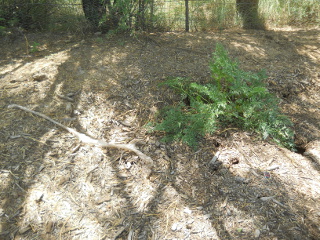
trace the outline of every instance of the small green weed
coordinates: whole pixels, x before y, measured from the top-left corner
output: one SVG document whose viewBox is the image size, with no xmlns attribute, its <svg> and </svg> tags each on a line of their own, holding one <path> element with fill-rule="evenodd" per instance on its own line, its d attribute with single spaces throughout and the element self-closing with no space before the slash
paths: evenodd
<svg viewBox="0 0 320 240">
<path fill-rule="evenodd" d="M 217 129 L 232 126 L 249 131 L 253 131 L 257 133 L 264 139 L 271 138 L 278 144 L 286 147 L 290 149 L 294 149 L 294 134 L 291 121 L 285 116 L 281 114 L 278 105 L 278 99 L 268 91 L 263 82 L 266 78 L 266 74 L 262 71 L 257 73 L 247 72 L 240 69 L 237 62 L 230 59 L 227 52 L 221 44 L 217 44 L 210 67 L 211 73 L 211 80 L 206 84 L 202 84 L 190 81 L 184 78 L 176 78 L 168 80 L 161 84 L 172 88 L 181 95 L 181 102 L 175 106 L 169 106 L 163 109 L 159 113 L 159 122 L 155 123 L 153 129 L 155 131 L 162 131 L 166 133 L 164 141 L 182 141 L 195 148 L 197 147 L 197 138 L 205 135 L 214 133 Z"/>
<path fill-rule="evenodd" d="M 95 40 L 96 43 L 102 44 L 104 41 L 105 40 L 101 37 L 97 37 Z"/>
<path fill-rule="evenodd" d="M 5 19 L 0 17 L 0 36 L 5 34 L 6 27 L 1 25 L 1 24 L 5 23 Z"/>
<path fill-rule="evenodd" d="M 38 48 L 40 44 L 41 43 L 38 43 L 34 41 L 33 42 L 31 46 L 31 51 L 32 53 L 40 51 L 39 50 L 39 48 Z"/>
<path fill-rule="evenodd" d="M 2 26 L 0 26 L 0 36 L 5 34 L 6 27 Z"/>
</svg>

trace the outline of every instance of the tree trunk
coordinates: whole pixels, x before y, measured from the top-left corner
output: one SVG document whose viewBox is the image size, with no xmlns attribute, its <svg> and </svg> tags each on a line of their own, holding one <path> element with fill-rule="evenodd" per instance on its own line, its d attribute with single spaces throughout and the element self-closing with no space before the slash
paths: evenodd
<svg viewBox="0 0 320 240">
<path fill-rule="evenodd" d="M 137 29 L 146 30 L 146 7 L 148 3 L 147 0 L 138 0 L 138 11 L 137 16 L 136 27 Z"/>
<path fill-rule="evenodd" d="M 189 0 L 185 0 L 185 31 L 188 32 L 189 32 Z"/>
<path fill-rule="evenodd" d="M 100 23 L 100 22 L 106 14 L 106 1 L 104 0 L 82 0 L 83 11 L 84 11 L 85 16 L 91 24 L 96 30 L 99 29 Z"/>
<path fill-rule="evenodd" d="M 237 6 L 237 10 L 243 20 L 243 28 L 248 29 L 265 29 L 264 21 L 260 17 L 258 11 L 259 0 L 237 0 L 236 2 Z"/>
</svg>

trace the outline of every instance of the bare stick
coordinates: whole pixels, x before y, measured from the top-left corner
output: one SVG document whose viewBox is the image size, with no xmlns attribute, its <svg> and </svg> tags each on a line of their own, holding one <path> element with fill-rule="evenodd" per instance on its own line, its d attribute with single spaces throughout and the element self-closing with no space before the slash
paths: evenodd
<svg viewBox="0 0 320 240">
<path fill-rule="evenodd" d="M 17 108 L 41 117 L 49 121 L 71 133 L 75 136 L 82 142 L 85 144 L 97 146 L 103 148 L 116 148 L 134 152 L 137 155 L 148 164 L 152 165 L 153 164 L 153 160 L 148 156 L 143 153 L 137 149 L 134 143 L 124 144 L 109 143 L 102 140 L 98 140 L 90 137 L 73 129 L 66 126 L 60 123 L 41 113 L 32 110 L 22 106 L 16 104 L 12 104 L 7 107 L 10 108 Z"/>
</svg>

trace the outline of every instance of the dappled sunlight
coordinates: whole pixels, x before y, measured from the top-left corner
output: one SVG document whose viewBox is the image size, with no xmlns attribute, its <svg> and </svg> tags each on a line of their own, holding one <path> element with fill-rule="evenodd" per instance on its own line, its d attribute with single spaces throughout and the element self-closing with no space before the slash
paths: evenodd
<svg viewBox="0 0 320 240">
<path fill-rule="evenodd" d="M 37 231 L 41 225 L 45 225 L 44 233 L 56 229 L 59 225 L 60 229 L 56 234 L 64 235 L 70 231 L 74 231 L 78 233 L 83 233 L 92 239 L 101 239 L 104 233 L 103 229 L 108 227 L 108 222 L 115 223 L 114 216 L 121 212 L 121 208 L 125 208 L 126 200 L 119 198 L 119 203 L 114 203 L 111 205 L 103 203 L 110 201 L 106 198 L 100 196 L 105 195 L 101 190 L 97 190 L 97 182 L 92 180 L 92 172 L 96 170 L 97 166 L 91 161 L 95 158 L 100 158 L 104 156 L 100 149 L 93 148 L 90 152 L 88 149 L 81 149 L 75 159 L 75 163 L 71 164 L 70 159 L 74 157 L 69 155 L 64 159 L 56 158 L 57 154 L 55 151 L 50 151 L 44 159 L 45 168 L 52 169 L 58 166 L 61 170 L 57 172 L 53 171 L 49 176 L 45 173 L 39 172 L 36 177 L 37 181 L 28 192 L 25 200 L 24 215 L 20 223 L 23 228 L 29 228 Z M 110 185 L 114 184 L 111 168 L 108 169 L 108 163 L 104 163 L 106 173 L 111 181 L 104 183 L 106 186 L 105 193 L 109 194 L 115 194 L 114 190 L 110 193 Z M 78 164 L 76 159 L 86 158 L 86 165 Z M 78 176 L 75 175 L 78 170 L 82 173 Z M 103 223 L 98 220 L 103 215 Z M 71 186 L 75 180 L 77 184 Z M 89 167 L 89 171 L 85 170 Z"/>
<path fill-rule="evenodd" d="M 60 226 L 60 230 L 55 233 L 58 235 L 64 235 L 68 232 L 73 231 L 77 234 L 81 233 L 84 238 L 86 236 L 92 239 L 98 239 L 102 237 L 104 226 L 99 223 L 94 216 L 85 214 L 81 211 L 79 211 L 79 207 L 81 207 L 82 202 L 77 200 L 72 194 L 63 189 L 59 191 L 53 190 L 48 181 L 47 183 L 42 185 L 38 184 L 35 184 L 32 189 L 27 193 L 27 197 L 24 204 L 24 216 L 21 220 L 19 227 L 25 231 L 31 230 L 38 230 L 41 225 L 45 226 L 44 233 L 53 231 L 58 226 Z M 80 187 L 84 194 L 88 195 L 92 189 L 83 182 Z M 54 185 L 54 182 L 50 183 Z"/>
<path fill-rule="evenodd" d="M 137 211 L 137 213 L 144 213 L 150 211 L 149 205 L 151 204 L 155 197 L 157 190 L 157 186 L 154 184 L 150 183 L 150 181 L 146 179 L 139 181 L 134 181 L 128 182 L 126 187 L 125 189 L 128 194 L 129 198 L 130 201 L 132 205 Z M 123 167 L 130 168 L 129 163 L 128 165 Z"/>
<path fill-rule="evenodd" d="M 261 46 L 260 48 L 257 43 L 246 44 L 242 43 L 242 44 L 238 42 L 231 42 L 232 45 L 238 50 L 242 49 L 243 50 L 250 54 L 256 58 L 260 59 L 262 58 L 266 58 L 267 56 L 267 55 L 264 48 Z"/>
<path fill-rule="evenodd" d="M 168 185 L 162 189 L 163 193 L 158 210 L 158 218 L 154 224 L 159 227 L 156 230 L 158 237 L 161 233 L 165 233 L 164 239 L 168 238 L 169 239 L 174 236 L 179 239 L 182 239 L 190 237 L 194 239 L 220 239 L 219 235 L 216 230 L 212 223 L 212 218 L 216 217 L 211 214 L 204 212 L 202 207 L 196 205 L 192 206 L 185 202 L 189 198 L 182 194 L 183 193 L 178 193 L 174 187 Z"/>
<path fill-rule="evenodd" d="M 320 180 L 317 169 L 315 168 L 315 164 L 311 161 L 306 156 L 302 156 L 299 154 L 291 152 L 287 150 L 283 149 L 284 150 L 279 151 L 279 158 L 282 154 L 282 159 L 286 159 L 290 160 L 283 163 L 275 173 L 277 174 L 277 178 L 281 181 L 287 190 L 289 195 L 291 195 L 294 199 L 296 196 L 296 192 L 297 192 L 303 195 L 308 195 L 316 199 L 320 196 Z M 287 174 L 295 176 L 293 179 Z"/>
<path fill-rule="evenodd" d="M 319 47 L 320 45 L 304 45 L 298 48 L 297 49 L 297 50 L 299 53 L 300 54 L 310 58 L 313 62 L 319 64 L 320 62 L 320 52 Z"/>
<path fill-rule="evenodd" d="M 111 104 L 104 103 L 99 106 L 99 108 L 93 107 L 86 109 L 88 102 L 87 100 L 82 103 L 81 98 L 78 106 L 79 111 L 83 111 L 83 108 L 87 110 L 81 114 L 78 118 L 79 123 L 88 133 L 96 138 L 103 138 L 108 135 L 111 130 L 115 131 L 117 129 L 111 129 L 108 127 L 112 121 L 116 121 L 115 117 L 115 106 Z M 90 93 L 83 93 L 81 97 L 85 99 L 90 99 L 93 95 Z M 95 101 L 92 98 L 91 101 Z"/>
<path fill-rule="evenodd" d="M 170 143 L 161 142 L 164 132 L 150 132 L 146 125 L 152 120 L 157 121 L 158 111 L 169 105 L 179 103 L 180 95 L 160 84 L 166 79 L 178 77 L 205 84 L 210 78 L 209 64 L 217 41 L 226 47 L 232 59 L 237 59 L 242 69 L 255 72 L 265 68 L 268 77 L 265 81 L 269 91 L 279 97 L 283 112 L 293 120 L 297 136 L 307 143 L 319 137 L 318 125 L 319 113 L 317 107 L 319 102 L 317 69 L 319 64 L 317 47 L 318 35 L 292 30 L 262 31 L 246 31 L 237 29 L 217 32 L 137 34 L 133 37 L 101 35 L 72 40 L 66 44 L 64 52 L 60 49 L 54 53 L 48 53 L 53 46 L 49 44 L 35 56 L 12 61 L 1 66 L 0 90 L 3 110 L 0 117 L 1 199 L 1 221 L 6 222 L 5 231 L 14 232 L 17 239 L 131 239 L 279 239 L 307 239 L 311 236 L 318 236 L 317 227 L 320 190 L 319 168 L 309 156 L 285 150 L 273 143 L 269 136 L 264 142 L 251 131 L 244 132 L 227 122 L 213 134 L 198 138 L 199 147 L 195 150 L 178 142 Z M 136 143 L 137 149 L 153 159 L 153 166 L 148 165 L 134 153 L 112 148 L 104 148 L 79 142 L 75 136 L 50 122 L 32 114 L 6 107 L 14 103 L 26 106 L 90 137 L 108 142 L 127 144 Z M 208 164 L 218 152 L 217 165 L 213 167 Z"/>
<path fill-rule="evenodd" d="M 2 65 L 1 67 L 0 65 L 0 74 L 3 75 L 4 75 L 13 71 L 18 68 L 22 65 L 23 65 L 23 60 L 21 59 L 10 63 Z"/>
<path fill-rule="evenodd" d="M 9 170 L 1 170 L 0 173 L 0 180 L 1 182 L 0 191 L 5 191 L 5 189 L 7 189 L 11 187 L 10 185 L 11 185 L 12 178 L 15 178 L 15 175 Z M 1 204 L 0 206 L 1 208 Z M 8 157 L 9 159 L 9 156 Z"/>
<path fill-rule="evenodd" d="M 47 95 L 50 88 L 55 82 L 57 76 L 59 72 L 59 66 L 68 60 L 70 56 L 69 50 L 64 50 L 39 59 L 35 59 L 30 62 L 24 62 L 24 60 L 20 60 L 20 63 L 17 63 L 15 67 L 11 67 L 10 66 L 11 70 L 6 72 L 1 80 L 0 87 L 4 90 L 4 94 L 9 97 L 12 96 L 19 96 L 20 98 L 24 98 L 28 96 L 28 103 L 38 103 L 40 99 L 44 99 Z"/>
</svg>

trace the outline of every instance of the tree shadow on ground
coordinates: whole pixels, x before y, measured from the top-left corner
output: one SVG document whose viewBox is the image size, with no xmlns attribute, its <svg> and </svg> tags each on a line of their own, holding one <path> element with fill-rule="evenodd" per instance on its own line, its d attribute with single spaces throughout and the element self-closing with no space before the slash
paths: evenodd
<svg viewBox="0 0 320 240">
<path fill-rule="evenodd" d="M 7 158 L 2 158 L 1 165 L 3 182 L 2 189 L 3 193 L 1 197 L 3 214 L 0 215 L 6 219 L 1 225 L 1 237 L 9 240 L 27 233 L 38 224 L 35 218 L 40 217 L 39 212 L 35 212 L 34 216 L 29 216 L 22 221 L 17 220 L 23 215 L 23 208 L 26 210 L 36 206 L 26 204 L 28 202 L 41 204 L 46 196 L 41 191 L 41 187 L 50 188 L 54 185 L 40 185 L 44 180 L 42 174 L 64 155 L 70 153 L 71 144 L 68 139 L 59 139 L 60 133 L 59 129 L 51 123 L 25 112 L 5 110 L 4 114 L 10 122 L 3 121 L 4 125 L 1 126 L 2 141 L 1 155 Z M 57 98 L 57 94 L 63 94 L 66 87 L 69 91 L 76 90 L 79 94 L 83 88 L 84 79 L 77 76 L 79 69 L 89 67 L 85 61 L 90 59 L 90 46 L 86 46 L 86 56 L 77 56 L 77 61 L 73 56 L 74 52 L 81 54 L 78 49 L 83 46 L 79 39 L 75 40 L 68 35 L 62 35 L 52 43 L 52 39 L 40 34 L 37 39 L 45 45 L 49 45 L 49 48 L 26 57 L 19 51 L 13 56 L 9 51 L 10 60 L 2 59 L 4 66 L 19 61 L 19 67 L 11 68 L 1 76 L 4 80 L 3 84 L 2 99 L 5 104 L 4 108 L 13 103 L 21 105 L 43 113 L 53 118 L 65 117 L 65 105 L 61 99 Z M 41 80 L 34 80 L 32 75 L 40 73 L 44 76 Z M 60 141 L 64 142 L 67 149 L 56 149 Z M 77 78 L 75 87 L 69 85 L 71 78 Z M 61 175 L 48 180 L 48 184 L 60 179 Z M 42 234 L 40 230 L 35 233 L 38 237 Z M 9 84 L 18 83 L 12 89 Z M 48 225 L 57 223 L 46 221 Z M 16 46 L 8 43 L 9 48 Z M 68 59 L 72 58 L 72 64 Z M 66 116 L 71 119 L 74 116 Z"/>
<path fill-rule="evenodd" d="M 186 164 L 185 169 L 180 159 L 173 159 L 172 163 L 176 161 L 181 165 L 176 170 L 175 181 L 173 181 L 173 187 L 179 193 L 187 196 L 185 203 L 192 203 L 190 207 L 196 206 L 200 207 L 205 214 L 209 214 L 211 223 L 218 233 L 218 236 L 222 239 L 236 239 L 240 238 L 253 239 L 256 231 L 259 230 L 261 237 L 267 239 L 271 237 L 275 237 L 287 239 L 316 239 L 320 233 L 317 228 L 317 221 L 314 219 L 308 219 L 305 215 L 307 211 L 304 205 L 301 205 L 300 198 L 306 197 L 303 193 L 299 193 L 293 188 L 290 189 L 288 183 L 283 183 L 283 179 L 272 173 L 270 178 L 266 176 L 262 170 L 258 168 L 250 168 L 244 159 L 251 160 L 251 156 L 234 155 L 240 159 L 240 162 L 235 165 L 224 160 L 230 160 L 231 155 L 224 159 L 223 165 L 217 170 L 211 172 L 208 163 L 208 158 L 205 162 L 201 153 L 194 159 L 187 157 L 184 159 L 193 162 Z M 267 161 L 257 152 L 260 161 Z M 188 167 L 200 165 L 192 170 Z M 252 145 L 249 151 L 256 151 Z M 244 151 L 248 151 L 248 147 L 243 147 Z M 303 215 L 305 220 L 300 220 Z M 183 175 L 183 181 L 179 180 Z"/>
<path fill-rule="evenodd" d="M 307 179 L 303 165 L 293 162 L 294 170 L 290 168 L 291 160 L 279 152 L 275 146 L 243 138 L 233 139 L 230 132 L 227 138 L 216 136 L 222 147 L 218 148 L 210 139 L 203 142 L 198 153 L 194 153 L 187 148 L 178 144 L 160 144 L 155 134 L 147 134 L 142 126 L 153 118 L 155 111 L 169 102 L 175 102 L 178 98 L 167 89 L 159 89 L 157 84 L 169 76 L 189 77 L 194 80 L 205 81 L 210 75 L 208 65 L 216 40 L 228 45 L 231 55 L 237 56 L 244 67 L 249 65 L 259 69 L 264 65 L 271 74 L 270 81 L 275 81 L 274 92 L 280 92 L 282 84 L 293 84 L 282 79 L 283 75 L 289 77 L 290 69 L 297 63 L 292 60 L 286 69 L 275 68 L 276 63 L 295 56 L 298 63 L 307 58 L 299 53 L 293 44 L 286 46 L 287 40 L 279 33 L 241 31 L 216 34 L 171 34 L 147 35 L 142 38 L 117 37 L 111 40 L 96 37 L 67 48 L 66 60 L 62 62 L 52 83 L 34 83 L 46 90 L 39 90 L 39 97 L 35 97 L 38 92 L 27 92 L 33 85 L 27 85 L 25 92 L 10 96 L 8 103 L 28 104 L 37 105 L 36 109 L 58 120 L 73 117 L 77 118 L 66 124 L 99 139 L 128 142 L 133 139 L 144 139 L 148 144 L 140 148 L 154 159 L 155 164 L 151 175 L 135 156 L 117 151 L 103 150 L 94 147 L 78 145 L 76 138 L 47 122 L 22 112 L 6 110 L 6 120 L 1 132 L 7 140 L 2 142 L 1 155 L 9 159 L 0 163 L 7 185 L 3 186 L 2 205 L 7 224 L 1 234 L 9 239 L 14 236 L 26 239 L 63 237 L 73 239 L 80 235 L 82 239 L 105 239 L 114 238 L 155 239 L 190 238 L 253 239 L 258 229 L 261 238 L 268 239 L 272 237 L 296 239 L 315 239 L 320 235 L 317 226 L 317 219 L 313 219 L 317 197 L 312 193 L 315 183 Z M 66 95 L 71 92 L 79 92 L 71 105 L 80 115 L 70 116 L 65 112 L 67 101 L 56 98 L 56 93 Z M 222 166 L 216 171 L 210 171 L 207 164 L 218 149 L 222 151 Z M 264 173 L 271 159 L 282 166 L 268 179 Z M 298 178 L 304 184 L 290 187 L 291 176 L 286 176 L 286 171 Z M 234 157 L 239 158 L 239 164 L 230 165 L 228 161 Z M 267 49 L 270 34 L 274 45 Z M 300 163 L 307 164 L 302 155 Z M 317 138 L 315 131 L 310 138 Z M 305 91 L 313 88 L 309 84 Z M 231 156 L 230 149 L 237 154 Z M 281 163 L 280 158 L 289 160 Z"/>
<path fill-rule="evenodd" d="M 288 86 L 297 86 L 298 89 L 289 90 L 289 95 L 298 97 L 293 101 L 291 97 L 289 100 L 284 99 L 282 105 L 301 102 L 300 98 L 302 94 L 310 90 L 314 91 L 312 82 L 308 82 L 304 89 L 299 89 L 299 83 L 292 73 L 297 69 L 296 66 L 299 65 L 299 71 L 309 74 L 307 65 L 296 64 L 309 59 L 309 57 L 301 53 L 299 47 L 299 43 L 294 41 L 287 32 L 239 31 L 213 36 L 209 36 L 206 34 L 180 34 L 176 36 L 174 34 L 161 35 L 157 37 L 151 36 L 146 38 L 146 42 L 143 54 L 148 54 L 149 49 L 159 49 L 164 57 L 162 59 L 159 54 L 152 52 L 154 57 L 147 57 L 149 66 L 146 72 L 146 64 L 142 59 L 139 63 L 144 72 L 141 77 L 142 79 L 145 75 L 154 76 L 154 82 L 163 80 L 163 75 L 178 77 L 186 77 L 200 81 L 205 81 L 209 76 L 210 72 L 202 67 L 208 65 L 202 61 L 208 62 L 214 46 L 214 39 L 219 41 L 227 45 L 232 56 L 240 57 L 240 64 L 246 68 L 252 70 L 264 68 L 270 73 L 268 81 L 271 82 L 269 87 L 281 96 L 281 91 Z M 305 214 L 306 210 L 301 202 L 288 209 L 282 202 L 290 202 L 291 197 L 286 191 L 280 192 L 269 191 L 268 187 L 254 187 L 244 190 L 252 195 L 251 200 L 244 201 L 246 205 L 257 205 L 252 209 L 257 209 L 256 214 L 256 218 L 266 219 L 271 216 L 271 222 L 261 226 L 265 220 L 261 220 L 257 225 L 261 227 L 266 227 L 263 231 L 267 232 L 271 229 L 282 228 L 277 223 L 279 220 L 279 215 L 284 218 L 287 216 L 293 222 L 298 223 L 299 228 L 289 224 L 276 233 L 272 232 L 269 238 L 273 234 L 282 237 L 290 236 L 297 239 L 300 237 L 313 239 L 320 234 L 316 227 L 316 220 L 310 220 L 310 224 L 306 224 L 302 221 L 297 220 L 298 216 Z M 281 179 L 273 178 L 272 183 L 274 189 L 285 189 Z M 271 212 L 266 211 L 261 214 L 258 210 L 263 206 L 267 208 L 268 203 L 272 207 L 276 206 L 283 210 L 271 210 Z M 276 194 L 280 194 L 281 201 L 274 201 L 270 197 L 271 203 L 259 199 L 267 199 L 263 196 L 272 196 Z M 174 97 L 163 94 L 160 99 L 158 97 L 159 102 L 173 101 Z M 309 110 L 308 115 L 308 120 L 312 124 L 317 123 L 311 119 L 317 120 L 319 116 L 314 115 Z M 236 194 L 237 190 L 229 189 L 236 200 L 232 200 L 238 203 L 238 199 L 243 199 L 240 194 Z M 292 61 L 283 68 L 276 66 L 279 61 L 281 62 L 289 59 Z M 306 141 L 310 141 L 319 137 L 318 133 L 313 131 L 308 137 Z M 294 112 L 299 112 L 298 107 L 292 111 L 285 109 L 289 116 L 294 117 Z M 180 190 L 176 183 L 173 183 L 174 187 L 179 193 L 184 194 L 188 191 Z M 232 179 L 233 182 L 238 182 L 238 178 L 228 173 L 228 179 Z M 253 210 L 248 207 L 239 207 L 244 212 L 249 212 Z M 225 194 L 226 199 L 220 198 L 218 206 L 230 197 Z M 227 186 L 226 182 L 220 180 L 218 185 Z M 188 196 L 187 199 L 192 202 L 195 202 L 195 198 Z M 175 64 L 172 68 L 172 61 L 168 59 L 176 59 Z M 196 71 L 191 66 L 195 64 L 199 67 Z M 189 185 L 192 180 L 188 179 L 185 184 Z M 259 171 L 260 178 L 263 178 L 263 172 Z M 221 231 L 225 231 L 225 227 L 221 227 L 225 222 L 220 226 Z M 267 43 L 271 41 L 272 45 L 267 48 Z M 182 178 L 186 178 L 189 174 L 184 174 Z M 221 237 L 227 238 L 231 236 L 226 235 Z M 303 192 L 299 194 L 304 198 Z M 292 211 L 289 209 L 296 209 L 297 211 Z M 311 43 L 316 46 L 316 42 Z M 149 103 L 145 103 L 146 108 Z M 308 226 L 313 226 L 309 230 Z M 202 59 L 198 57 L 203 55 Z M 202 174 L 193 174 L 197 176 Z M 218 192 L 213 189 L 212 192 Z M 318 128 L 315 124 L 313 127 Z M 272 81 L 276 81 L 274 85 Z M 178 162 L 182 161 L 178 158 Z M 190 185 L 188 188 L 190 193 Z"/>
</svg>

